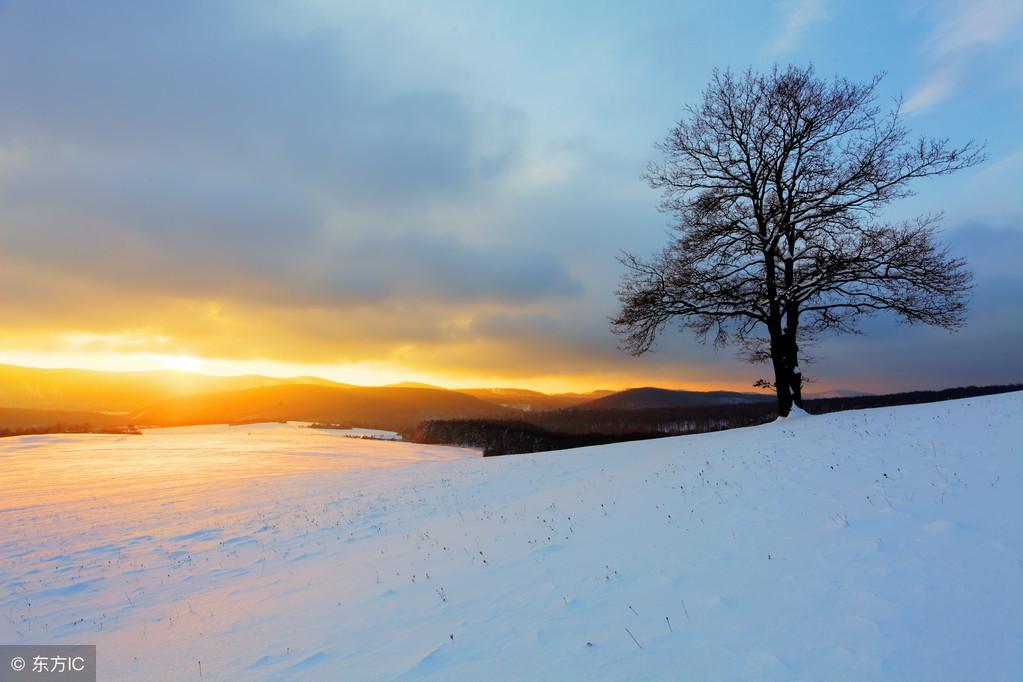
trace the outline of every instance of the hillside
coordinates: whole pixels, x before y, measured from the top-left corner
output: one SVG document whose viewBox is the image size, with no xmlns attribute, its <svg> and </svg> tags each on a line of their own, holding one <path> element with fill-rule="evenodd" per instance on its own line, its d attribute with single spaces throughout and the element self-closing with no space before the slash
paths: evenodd
<svg viewBox="0 0 1023 682">
<path fill-rule="evenodd" d="M 438 414 L 457 414 L 461 416 L 499 416 L 503 411 L 464 414 L 450 411 L 448 404 L 459 404 L 458 397 L 439 399 L 442 393 L 466 395 L 496 406 L 527 411 L 549 411 L 573 406 L 612 392 L 547 394 L 531 390 L 511 388 L 449 389 L 416 382 L 403 382 L 375 388 L 360 387 L 311 376 L 281 378 L 256 375 L 230 376 L 213 376 L 177 371 L 114 372 L 73 369 L 49 369 L 0 364 L 0 407 L 28 409 L 121 413 L 129 417 L 156 405 L 187 396 L 216 393 L 223 394 L 250 389 L 290 385 L 309 385 L 367 391 L 385 389 L 422 389 L 430 392 L 417 395 L 438 403 Z M 430 406 L 422 403 L 414 408 L 417 413 L 432 414 Z M 184 407 L 179 401 L 177 409 L 184 411 Z M 0 426 L 5 425 L 0 414 Z"/>
<path fill-rule="evenodd" d="M 751 404 L 773 401 L 772 396 L 726 391 L 698 391 L 676 390 L 650 387 L 628 389 L 578 404 L 574 408 L 582 410 L 626 410 L 700 406 Z"/>
<path fill-rule="evenodd" d="M 364 427 L 400 430 L 412 427 L 427 419 L 474 418 L 505 418 L 515 415 L 512 411 L 457 392 L 440 389 L 395 387 L 366 388 L 358 387 L 333 387 L 295 384 L 263 387 L 243 390 L 195 395 L 163 401 L 133 415 L 133 422 L 141 425 L 162 426 L 290 420 L 348 424 Z"/>
<path fill-rule="evenodd" d="M 87 424 L 98 427 L 117 426 L 123 426 L 129 423 L 128 419 L 123 415 L 78 411 L 29 409 L 0 407 L 0 429 L 6 428 L 19 429 L 17 428 L 52 426 L 57 425 L 80 425 Z"/>
<path fill-rule="evenodd" d="M 14 591 L 0 599 L 0 642 L 90 642 L 98 644 L 105 676 L 114 679 L 198 679 L 199 665 L 208 679 L 605 680 L 1015 680 L 1023 654 L 1023 514 L 1023 392 L 965 400 L 824 415 L 711 434 L 488 459 L 455 449 L 350 439 L 298 426 L 194 427 L 149 432 L 145 436 L 31 437 L 0 442 L 6 473 L 0 481 L 0 510 L 6 527 L 0 562 Z M 46 476 L 53 464 L 86 454 L 90 464 L 73 477 Z"/>
</svg>

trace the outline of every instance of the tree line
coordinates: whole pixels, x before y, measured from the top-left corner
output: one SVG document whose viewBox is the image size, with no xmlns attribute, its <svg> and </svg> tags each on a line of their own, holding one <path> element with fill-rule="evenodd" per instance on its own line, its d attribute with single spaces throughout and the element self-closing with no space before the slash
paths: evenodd
<svg viewBox="0 0 1023 682">
<path fill-rule="evenodd" d="M 773 403 L 765 401 L 758 403 L 686 407 L 599 410 L 571 408 L 547 412 L 527 413 L 520 420 L 468 419 L 429 420 L 401 433 L 404 440 L 427 444 L 440 444 L 481 449 L 484 456 L 491 456 L 557 450 L 669 436 L 688 435 L 766 423 L 778 418 L 777 408 Z M 819 414 L 848 410 L 936 402 L 1023 390 L 1023 383 L 980 387 L 971 386 L 929 391 L 915 391 L 881 395 L 809 399 L 803 402 L 810 413 Z"/>
</svg>

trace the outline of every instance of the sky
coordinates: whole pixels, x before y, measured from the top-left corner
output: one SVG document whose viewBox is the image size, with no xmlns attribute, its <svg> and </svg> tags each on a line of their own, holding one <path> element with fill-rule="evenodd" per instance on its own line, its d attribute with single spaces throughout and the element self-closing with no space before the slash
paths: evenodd
<svg viewBox="0 0 1023 682">
<path fill-rule="evenodd" d="M 657 211 L 658 196 L 640 179 L 656 143 L 699 95 L 715 68 L 766 69 L 777 63 L 813 64 L 820 75 L 863 80 L 884 71 L 880 92 L 886 103 L 901 95 L 907 124 L 916 134 L 986 142 L 988 161 L 959 175 L 920 182 L 915 196 L 890 206 L 890 219 L 943 211 L 944 239 L 977 276 L 967 328 L 957 333 L 898 325 L 890 317 L 871 320 L 860 336 L 828 338 L 811 352 L 810 391 L 842 388 L 872 391 L 1023 381 L 1023 129 L 1023 1 L 963 2 L 530 2 L 20 2 L 0 2 L 0 363 L 111 369 L 179 368 L 211 373 L 314 374 L 365 385 L 412 380 L 451 386 L 521 386 L 554 391 L 646 385 L 746 389 L 769 370 L 669 329 L 655 351 L 638 359 L 621 352 L 607 322 L 616 309 L 621 250 L 650 255 L 664 244 L 670 218 Z"/>
</svg>

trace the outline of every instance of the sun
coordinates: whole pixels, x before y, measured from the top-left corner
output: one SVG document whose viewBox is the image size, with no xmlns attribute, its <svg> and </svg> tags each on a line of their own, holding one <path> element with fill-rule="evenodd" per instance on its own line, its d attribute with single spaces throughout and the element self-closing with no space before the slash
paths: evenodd
<svg viewBox="0 0 1023 682">
<path fill-rule="evenodd" d="M 204 364 L 203 360 L 192 356 L 184 355 L 179 355 L 175 356 L 168 356 L 163 359 L 163 368 L 173 370 L 188 372 L 195 372 Z"/>
</svg>

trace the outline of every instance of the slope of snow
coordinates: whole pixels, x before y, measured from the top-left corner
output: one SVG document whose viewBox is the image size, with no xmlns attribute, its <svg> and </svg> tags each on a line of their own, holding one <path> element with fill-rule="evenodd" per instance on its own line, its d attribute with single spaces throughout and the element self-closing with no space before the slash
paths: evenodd
<svg viewBox="0 0 1023 682">
<path fill-rule="evenodd" d="M 200 660 L 204 679 L 459 679 L 1016 680 L 1023 665 L 1023 393 L 952 402 L 834 414 L 706 435 L 483 460 L 467 450 L 359 440 L 286 425 L 168 429 L 137 436 L 38 436 L 0 440 L 0 643 L 70 642 L 98 644 L 101 679 L 198 679 Z"/>
</svg>

